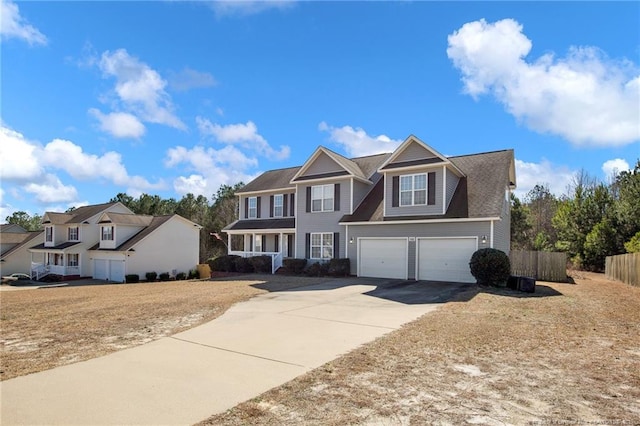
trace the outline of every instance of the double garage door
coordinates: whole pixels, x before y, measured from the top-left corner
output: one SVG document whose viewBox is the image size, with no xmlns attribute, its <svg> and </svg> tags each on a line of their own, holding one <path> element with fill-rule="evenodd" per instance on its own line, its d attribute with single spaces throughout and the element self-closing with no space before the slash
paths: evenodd
<svg viewBox="0 0 640 426">
<path fill-rule="evenodd" d="M 125 262 L 121 260 L 99 259 L 94 259 L 94 272 L 93 277 L 96 279 L 106 280 L 118 282 L 125 282 Z"/>
<path fill-rule="evenodd" d="M 474 277 L 470 274 L 469 261 L 472 255 L 477 249 L 477 240 L 474 236 L 463 238 L 416 238 L 415 263 L 409 261 L 409 243 L 407 238 L 365 238 L 359 239 L 359 255 L 358 259 L 359 271 L 358 276 L 407 279 L 410 274 L 409 267 L 415 267 L 415 279 L 422 280 L 460 282 L 475 282 Z"/>
</svg>

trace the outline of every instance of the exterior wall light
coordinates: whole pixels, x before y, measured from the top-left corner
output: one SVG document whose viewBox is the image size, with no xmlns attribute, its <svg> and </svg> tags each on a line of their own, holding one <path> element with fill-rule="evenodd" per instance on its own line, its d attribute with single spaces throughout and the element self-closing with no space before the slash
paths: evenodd
<svg viewBox="0 0 640 426">
<path fill-rule="evenodd" d="M 486 244 L 487 242 L 487 237 L 486 235 L 482 235 L 481 238 L 481 242 L 482 244 Z"/>
</svg>

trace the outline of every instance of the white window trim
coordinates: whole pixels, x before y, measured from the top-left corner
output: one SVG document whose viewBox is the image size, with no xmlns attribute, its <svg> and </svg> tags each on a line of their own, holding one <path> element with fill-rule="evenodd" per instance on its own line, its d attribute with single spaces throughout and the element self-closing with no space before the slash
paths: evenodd
<svg viewBox="0 0 640 426">
<path fill-rule="evenodd" d="M 101 228 L 100 233 L 101 231 L 100 237 L 101 241 L 114 241 L 115 239 L 115 226 L 111 225 L 107 225 L 109 226 L 101 226 Z M 106 234 L 105 234 L 104 230 L 107 228 L 109 229 L 109 233 L 107 235 L 111 237 L 109 238 L 104 238 Z"/>
<path fill-rule="evenodd" d="M 46 227 L 45 228 L 45 242 L 53 242 L 54 238 L 53 231 L 53 226 L 48 226 Z"/>
<path fill-rule="evenodd" d="M 68 240 L 71 241 L 79 241 L 79 227 L 75 226 L 77 227 L 69 227 L 68 230 Z M 71 238 L 71 230 L 74 229 L 75 229 L 75 238 Z"/>
<path fill-rule="evenodd" d="M 310 259 L 319 260 L 325 260 L 334 258 L 335 249 L 334 248 L 334 232 L 321 232 L 319 233 L 310 233 L 310 244 L 309 251 Z M 330 248 L 331 246 L 331 253 L 330 257 L 323 257 L 324 249 L 330 246 L 324 244 L 324 236 L 329 235 L 329 240 L 331 243 Z M 313 245 L 314 235 L 320 235 L 320 245 Z M 313 257 L 313 247 L 319 248 L 320 252 L 320 257 Z"/>
<path fill-rule="evenodd" d="M 273 209 L 274 209 L 273 213 L 273 217 L 284 217 L 284 195 L 282 194 L 278 194 L 274 195 L 274 202 Z M 280 214 L 277 213 L 277 208 L 279 207 L 280 209 Z M 279 205 L 277 201 L 277 200 L 279 200 Z"/>
<path fill-rule="evenodd" d="M 399 206 L 402 207 L 423 206 L 428 204 L 428 173 L 418 173 L 414 174 L 401 175 L 399 179 L 399 189 L 398 187 L 399 195 Z M 424 176 L 425 180 L 425 189 L 415 189 L 415 181 L 417 176 Z M 415 203 L 415 191 L 425 191 L 424 203 Z M 402 190 L 402 178 L 408 178 L 411 178 L 411 190 Z M 411 193 L 411 204 L 403 204 L 403 198 L 402 196 L 403 192 L 406 193 L 408 192 Z"/>
<path fill-rule="evenodd" d="M 78 267 L 79 265 L 79 254 L 77 253 L 71 253 L 67 254 L 67 266 L 74 267 Z M 76 257 L 75 258 L 75 262 L 71 262 L 72 256 Z"/>
<path fill-rule="evenodd" d="M 335 184 L 325 184 L 323 185 L 315 185 L 311 187 L 311 212 L 315 213 L 322 212 L 334 211 L 335 205 Z M 322 195 L 321 198 L 314 198 L 314 188 L 321 188 Z M 325 209 L 325 201 L 330 199 L 332 200 L 332 204 L 330 209 Z M 320 200 L 320 210 L 314 209 L 314 201 L 318 201 L 316 200 Z M 327 188 L 329 191 L 330 197 L 326 197 L 326 192 Z"/>
<path fill-rule="evenodd" d="M 257 218 L 257 197 L 248 197 L 248 201 L 247 208 L 248 209 L 247 216 L 249 219 L 253 219 Z M 252 200 L 254 204 L 253 208 L 252 206 Z M 252 209 L 253 211 L 253 216 L 252 213 Z"/>
</svg>

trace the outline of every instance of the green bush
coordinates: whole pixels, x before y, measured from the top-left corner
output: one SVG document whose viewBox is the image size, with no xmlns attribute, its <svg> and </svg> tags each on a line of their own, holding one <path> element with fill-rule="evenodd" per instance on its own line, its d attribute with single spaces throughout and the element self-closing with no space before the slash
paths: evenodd
<svg viewBox="0 0 640 426">
<path fill-rule="evenodd" d="M 506 286 L 511 270 L 509 257 L 503 252 L 499 250 L 491 248 L 483 248 L 475 252 L 472 256 L 469 264 L 471 273 L 476 279 L 479 285 L 502 287 Z"/>
<path fill-rule="evenodd" d="M 272 273 L 272 260 L 271 256 L 263 255 L 259 256 L 250 257 L 249 260 L 252 266 L 254 271 L 258 273 L 268 273 L 268 274 Z"/>
<path fill-rule="evenodd" d="M 127 274 L 125 277 L 125 282 L 128 283 L 138 283 L 139 281 L 139 275 L 137 274 Z"/>
<path fill-rule="evenodd" d="M 312 276 L 316 277 L 325 276 L 328 274 L 329 268 L 329 263 L 325 262 L 317 262 L 312 264 L 306 269 L 305 274 L 308 276 Z"/>
<path fill-rule="evenodd" d="M 183 272 L 180 272 L 176 274 L 176 280 L 185 280 L 187 278 L 187 274 Z"/>
<path fill-rule="evenodd" d="M 344 277 L 350 275 L 350 258 L 340 258 L 338 259 L 330 259 L 328 266 L 328 274 L 332 276 L 340 277 Z"/>
<path fill-rule="evenodd" d="M 145 275 L 147 282 L 155 282 L 157 278 L 157 273 L 155 272 L 147 272 Z"/>
<path fill-rule="evenodd" d="M 290 258 L 283 260 L 283 265 L 286 270 L 291 273 L 296 274 L 302 274 L 307 263 L 307 259 L 298 259 Z"/>
<path fill-rule="evenodd" d="M 236 266 L 236 260 L 240 258 L 240 256 L 234 255 L 223 255 L 212 259 L 210 259 L 207 261 L 212 271 L 225 272 L 236 272 L 235 264 Z"/>
<path fill-rule="evenodd" d="M 629 253 L 636 253 L 640 252 L 640 231 L 634 235 L 629 241 L 624 243 L 625 250 Z"/>
<path fill-rule="evenodd" d="M 167 272 L 162 272 L 164 273 L 160 273 L 159 276 L 160 281 L 169 281 L 170 279 L 170 274 Z"/>
<path fill-rule="evenodd" d="M 199 273 L 197 269 L 194 269 L 190 270 L 188 275 L 188 279 L 198 279 L 200 278 Z"/>
<path fill-rule="evenodd" d="M 254 272 L 254 269 L 252 264 L 249 258 L 240 257 L 238 256 L 235 260 L 234 258 L 234 263 L 235 271 L 242 273 L 249 273 Z"/>
</svg>

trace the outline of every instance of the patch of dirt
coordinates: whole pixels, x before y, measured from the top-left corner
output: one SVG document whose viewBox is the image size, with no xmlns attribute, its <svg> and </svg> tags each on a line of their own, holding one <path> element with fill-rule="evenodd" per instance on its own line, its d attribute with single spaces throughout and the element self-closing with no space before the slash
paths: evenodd
<svg viewBox="0 0 640 426">
<path fill-rule="evenodd" d="M 510 291 L 474 289 L 402 328 L 263 395 L 204 421 L 202 425 L 292 425 L 301 423 L 314 425 L 465 424 L 499 425 L 510 424 L 597 424 L 630 425 L 640 424 L 640 288 L 606 280 L 602 274 L 582 273 L 575 278 L 576 285 L 539 282 L 535 295 Z"/>
<path fill-rule="evenodd" d="M 74 286 L 4 292 L 0 292 L 0 381 L 92 358 L 152 341 L 187 329 L 211 320 L 222 314 L 232 305 L 262 293 L 277 291 L 324 282 L 327 278 L 289 277 L 253 274 L 220 279 L 129 284 Z"/>
</svg>

